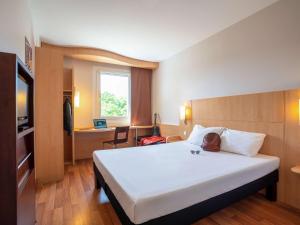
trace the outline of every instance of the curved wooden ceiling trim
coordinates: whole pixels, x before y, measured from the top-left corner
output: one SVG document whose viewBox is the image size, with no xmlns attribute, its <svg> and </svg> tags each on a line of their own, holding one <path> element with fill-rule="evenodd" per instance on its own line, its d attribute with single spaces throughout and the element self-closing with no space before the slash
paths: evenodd
<svg viewBox="0 0 300 225">
<path fill-rule="evenodd" d="M 95 62 L 107 63 L 112 64 L 141 68 L 154 69 L 158 68 L 159 64 L 158 62 L 153 62 L 141 60 L 136 59 L 124 56 L 116 53 L 101 49 L 82 47 L 69 46 L 65 46 L 55 45 L 44 42 L 42 42 L 41 45 L 42 48 L 49 48 L 57 50 L 62 52 L 63 55 L 66 56 L 77 59 Z"/>
</svg>

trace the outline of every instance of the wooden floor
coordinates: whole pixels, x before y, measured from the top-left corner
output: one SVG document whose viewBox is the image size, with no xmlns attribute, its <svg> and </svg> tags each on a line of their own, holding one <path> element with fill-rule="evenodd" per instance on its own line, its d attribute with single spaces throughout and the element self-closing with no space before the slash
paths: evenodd
<svg viewBox="0 0 300 225">
<path fill-rule="evenodd" d="M 104 197 L 99 195 L 98 191 L 94 189 L 94 179 L 91 161 L 81 161 L 75 166 L 66 166 L 65 176 L 63 181 L 39 187 L 37 198 L 37 217 L 38 225 L 121 225 L 113 209 Z M 255 195 L 243 200 L 206 218 L 199 221 L 193 225 L 239 225 L 243 224 L 256 225 L 270 225 L 274 224 L 279 225 L 300 225 L 300 214 L 286 209 L 274 203 L 269 202 L 259 195 Z"/>
</svg>

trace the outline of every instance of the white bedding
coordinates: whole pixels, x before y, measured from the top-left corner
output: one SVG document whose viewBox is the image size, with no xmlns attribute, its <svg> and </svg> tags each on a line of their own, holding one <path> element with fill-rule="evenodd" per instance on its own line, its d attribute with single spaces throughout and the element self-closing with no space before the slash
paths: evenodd
<svg viewBox="0 0 300 225">
<path fill-rule="evenodd" d="M 224 152 L 218 152 L 216 153 L 203 151 L 198 155 L 191 154 L 190 150 L 196 150 L 201 148 L 183 141 L 168 144 L 112 150 L 106 150 L 94 151 L 93 156 L 94 162 L 117 199 L 128 216 L 133 223 L 138 224 L 172 213 L 234 189 L 257 179 L 275 170 L 279 167 L 279 158 L 259 154 L 253 157 L 248 157 L 236 154 Z"/>
</svg>

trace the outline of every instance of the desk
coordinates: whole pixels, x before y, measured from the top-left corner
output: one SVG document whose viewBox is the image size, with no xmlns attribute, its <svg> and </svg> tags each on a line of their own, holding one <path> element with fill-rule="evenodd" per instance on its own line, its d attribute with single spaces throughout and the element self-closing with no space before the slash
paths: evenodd
<svg viewBox="0 0 300 225">
<path fill-rule="evenodd" d="M 75 127 L 74 132 L 81 132 L 79 133 L 84 132 L 82 133 L 89 132 L 99 132 L 114 131 L 115 129 L 115 127 L 102 128 L 96 129 L 92 127 L 93 128 L 76 128 Z M 151 125 L 148 125 L 144 126 L 130 126 L 130 129 L 136 129 L 134 130 L 141 129 L 145 129 L 152 128 L 155 126 Z"/>
<path fill-rule="evenodd" d="M 74 129 L 74 156 L 75 160 L 82 159 L 91 158 L 94 150 L 103 150 L 102 142 L 104 141 L 113 140 L 114 136 L 115 127 L 110 127 L 106 128 L 98 129 L 92 128 Z M 137 136 L 139 135 L 143 136 L 144 135 L 151 135 L 153 126 L 149 125 L 150 126 L 131 126 L 128 139 L 128 144 L 121 144 L 120 147 L 133 147 L 137 145 Z M 108 144 L 104 148 L 109 148 Z"/>
<path fill-rule="evenodd" d="M 99 133 L 103 132 L 114 131 L 115 129 L 115 127 L 111 127 L 109 128 L 102 128 L 98 129 L 92 128 L 86 128 L 74 129 L 74 132 L 77 133 Z"/>
<path fill-rule="evenodd" d="M 98 129 L 92 128 L 87 128 L 75 129 L 74 132 L 79 133 L 97 133 L 113 131 L 115 130 L 115 127 L 110 127 L 106 128 L 102 128 Z M 153 128 L 153 125 L 148 125 L 144 126 L 130 126 L 130 129 L 134 129 L 135 131 L 135 143 L 137 147 L 138 139 L 138 130 L 143 129 L 148 129 Z"/>
</svg>

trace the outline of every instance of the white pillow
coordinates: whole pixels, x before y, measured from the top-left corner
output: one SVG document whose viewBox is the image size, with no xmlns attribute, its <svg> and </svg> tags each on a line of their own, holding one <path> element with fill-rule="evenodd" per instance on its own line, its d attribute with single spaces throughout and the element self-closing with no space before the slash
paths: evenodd
<svg viewBox="0 0 300 225">
<path fill-rule="evenodd" d="M 255 156 L 258 152 L 263 144 L 265 136 L 267 135 L 260 133 L 258 133 L 241 131 L 229 129 L 225 129 L 221 136 L 221 150 L 223 151 L 235 153 L 248 156 Z"/>
<path fill-rule="evenodd" d="M 194 125 L 193 129 L 187 140 L 187 142 L 191 143 L 192 144 L 201 146 L 202 145 L 204 136 L 209 133 L 218 133 L 220 136 L 225 128 L 221 127 L 208 127 L 206 128 L 200 125 Z"/>
</svg>

